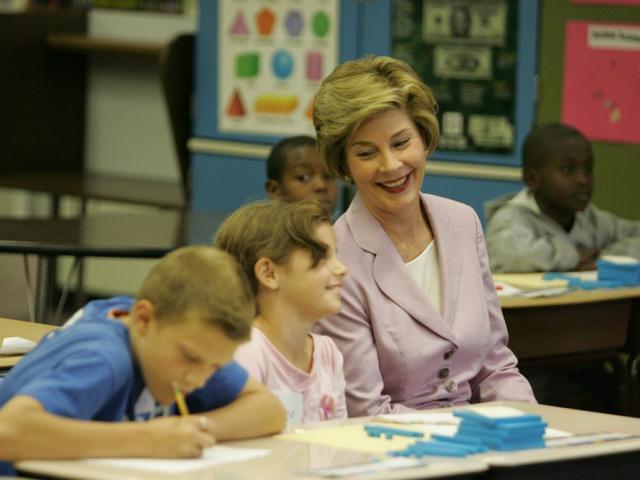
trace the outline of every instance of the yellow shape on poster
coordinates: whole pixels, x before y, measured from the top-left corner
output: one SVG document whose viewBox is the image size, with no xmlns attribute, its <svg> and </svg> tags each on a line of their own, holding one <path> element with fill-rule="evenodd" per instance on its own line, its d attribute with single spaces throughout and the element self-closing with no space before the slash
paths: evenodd
<svg viewBox="0 0 640 480">
<path fill-rule="evenodd" d="M 298 98 L 296 95 L 286 94 L 276 94 L 270 93 L 261 95 L 255 100 L 255 112 L 258 113 L 284 114 L 288 114 L 292 112 L 297 108 L 298 102 Z"/>
</svg>

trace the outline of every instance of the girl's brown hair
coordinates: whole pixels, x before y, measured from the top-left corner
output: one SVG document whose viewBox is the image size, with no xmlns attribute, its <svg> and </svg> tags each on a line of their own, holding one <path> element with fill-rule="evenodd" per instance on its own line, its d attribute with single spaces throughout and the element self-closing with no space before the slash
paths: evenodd
<svg viewBox="0 0 640 480">
<path fill-rule="evenodd" d="M 311 200 L 294 202 L 288 202 L 284 200 L 254 202 L 244 206 L 233 213 L 220 227 L 215 237 L 214 244 L 234 256 L 249 279 L 254 293 L 258 292 L 258 282 L 254 270 L 256 262 L 264 256 L 277 264 L 284 264 L 293 250 L 299 248 L 306 249 L 312 256 L 314 266 L 326 256 L 328 246 L 315 239 L 316 228 L 323 223 L 331 223 L 331 219 L 322 207 L 316 202 Z"/>
</svg>

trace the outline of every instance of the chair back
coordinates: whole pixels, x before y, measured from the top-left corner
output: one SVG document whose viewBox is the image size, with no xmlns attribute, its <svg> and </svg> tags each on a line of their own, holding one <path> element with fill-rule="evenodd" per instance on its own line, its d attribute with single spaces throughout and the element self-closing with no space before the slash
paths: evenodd
<svg viewBox="0 0 640 480">
<path fill-rule="evenodd" d="M 160 71 L 162 87 L 167 108 L 178 162 L 182 185 L 187 203 L 189 202 L 191 190 L 190 173 L 190 155 L 187 145 L 192 129 L 194 105 L 193 93 L 194 89 L 194 33 L 176 35 L 162 51 L 160 61 Z"/>
</svg>

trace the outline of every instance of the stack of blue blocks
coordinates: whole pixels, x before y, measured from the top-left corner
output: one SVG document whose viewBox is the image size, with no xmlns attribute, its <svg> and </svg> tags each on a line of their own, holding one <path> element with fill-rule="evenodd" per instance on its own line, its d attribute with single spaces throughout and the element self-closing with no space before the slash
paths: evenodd
<svg viewBox="0 0 640 480">
<path fill-rule="evenodd" d="M 528 414 L 504 417 L 488 417 L 469 410 L 454 411 L 454 415 L 462 419 L 457 433 L 453 438 L 474 440 L 491 449 L 502 451 L 509 451 L 545 447 L 544 436 L 547 423 L 543 421 L 539 415 Z"/>
<path fill-rule="evenodd" d="M 618 262 L 601 259 L 596 262 L 598 274 L 598 281 L 612 281 L 619 282 L 625 286 L 631 286 L 640 285 L 640 262 Z"/>
<path fill-rule="evenodd" d="M 427 455 L 434 456 L 461 457 L 465 457 L 472 454 L 487 452 L 488 448 L 480 442 L 474 439 L 464 439 L 442 435 L 432 434 L 430 441 L 423 441 L 419 440 L 402 450 L 389 452 L 389 456 L 399 456 L 420 458 Z"/>
</svg>

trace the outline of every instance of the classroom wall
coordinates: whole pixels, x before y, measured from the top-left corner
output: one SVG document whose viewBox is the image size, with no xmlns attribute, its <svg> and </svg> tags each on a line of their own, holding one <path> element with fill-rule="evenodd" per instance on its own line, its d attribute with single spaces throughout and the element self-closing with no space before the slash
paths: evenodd
<svg viewBox="0 0 640 480">
<path fill-rule="evenodd" d="M 574 4 L 571 0 L 543 0 L 541 5 L 539 55 L 539 102 L 537 108 L 536 119 L 538 123 L 561 120 L 561 115 L 564 54 L 564 30 L 566 20 L 580 20 L 631 23 L 640 24 L 640 7 L 581 5 Z M 640 180 L 640 145 L 594 142 L 593 147 L 595 158 L 595 183 L 594 202 L 600 207 L 613 212 L 620 216 L 632 219 L 640 219 L 640 197 L 637 192 L 638 184 Z M 636 92 L 640 96 L 640 84 Z"/>
</svg>

